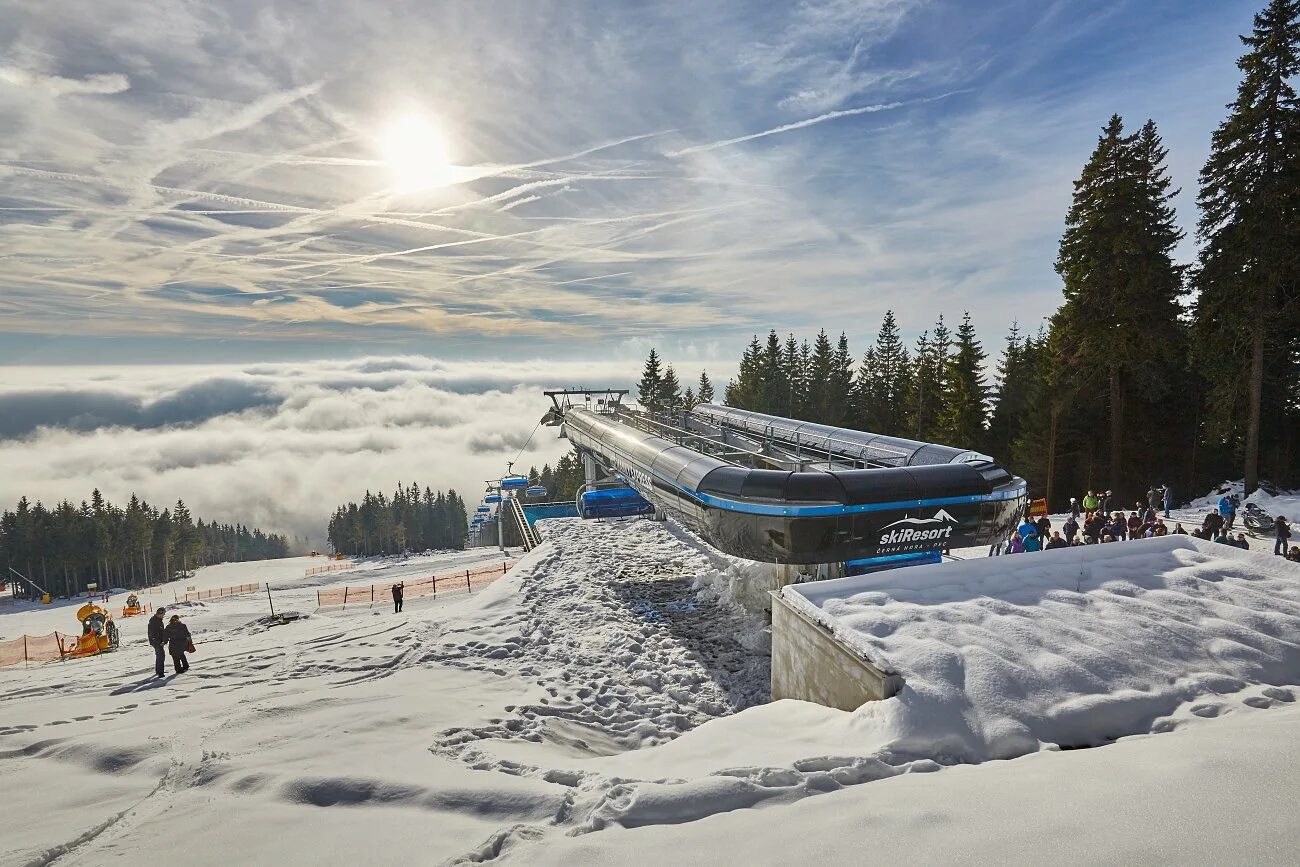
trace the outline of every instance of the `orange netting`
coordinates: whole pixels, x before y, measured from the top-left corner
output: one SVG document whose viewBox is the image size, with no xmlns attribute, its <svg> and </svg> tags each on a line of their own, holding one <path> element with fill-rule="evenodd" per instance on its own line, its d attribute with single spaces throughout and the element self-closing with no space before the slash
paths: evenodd
<svg viewBox="0 0 1300 867">
<path fill-rule="evenodd" d="M 318 606 L 346 605 L 367 605 L 392 602 L 391 588 L 398 583 L 403 584 L 403 599 L 430 597 L 451 592 L 469 592 L 478 587 L 486 586 L 504 575 L 515 561 L 506 561 L 499 565 L 477 570 L 469 570 L 428 577 L 366 585 L 358 585 L 318 590 Z"/>
<path fill-rule="evenodd" d="M 321 574 L 342 571 L 354 569 L 356 564 L 349 562 L 345 562 L 309 568 L 305 571 L 304 577 L 310 577 Z"/>
<path fill-rule="evenodd" d="M 41 663 L 61 659 L 66 649 L 71 649 L 77 645 L 77 636 L 56 632 L 43 636 L 26 636 L 6 641 L 0 641 L 0 667 L 28 663 Z"/>
<path fill-rule="evenodd" d="M 198 601 L 259 591 L 263 585 L 256 583 L 199 591 L 195 591 L 175 595 L 175 602 L 190 601 Z"/>
</svg>

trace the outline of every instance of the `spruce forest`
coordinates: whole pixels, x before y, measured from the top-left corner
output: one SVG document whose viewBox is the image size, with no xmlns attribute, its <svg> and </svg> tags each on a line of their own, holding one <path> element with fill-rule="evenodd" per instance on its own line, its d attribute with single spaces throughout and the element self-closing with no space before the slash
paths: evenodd
<svg viewBox="0 0 1300 867">
<path fill-rule="evenodd" d="M 415 484 L 408 486 L 399 485 L 391 498 L 366 491 L 360 503 L 351 502 L 336 509 L 328 524 L 327 539 L 333 551 L 355 556 L 381 555 L 413 551 L 464 549 L 468 524 L 465 503 L 453 489 L 445 493 Z"/>
<path fill-rule="evenodd" d="M 1170 484 L 1180 498 L 1191 499 L 1225 478 L 1244 478 L 1249 493 L 1264 480 L 1287 487 L 1300 483 L 1300 107 L 1293 84 L 1300 69 L 1300 2 L 1272 0 L 1245 38 L 1238 95 L 1211 139 L 1211 153 L 1200 174 L 1197 260 L 1183 265 L 1172 258 L 1183 234 L 1177 226 L 1165 147 L 1153 120 L 1131 130 L 1118 115 L 1111 117 L 1076 182 L 1056 263 L 1065 301 L 1046 322 L 1010 327 L 993 366 L 969 313 L 939 319 L 908 347 L 893 313 L 886 312 L 874 344 L 857 358 L 843 333 L 835 342 L 822 330 L 812 341 L 770 332 L 764 342 L 755 336 L 740 358 L 738 377 L 726 384 L 722 398 L 730 406 L 987 452 L 1030 482 L 1032 495 L 1047 497 L 1054 509 L 1090 489 L 1109 489 L 1127 501 L 1154 484 Z M 715 399 L 707 375 L 683 389 L 673 368 L 651 350 L 638 389 L 640 403 L 651 411 L 670 411 Z"/>
<path fill-rule="evenodd" d="M 161 511 L 133 495 L 124 509 L 109 502 L 95 489 L 89 501 L 76 506 L 65 500 L 51 510 L 22 498 L 13 511 L 0 512 L 0 568 L 5 573 L 0 582 L 16 581 L 12 569 L 44 590 L 57 595 L 75 595 L 94 582 L 100 590 L 112 587 L 138 588 L 168 581 L 197 567 L 222 562 L 238 562 L 289 556 L 288 538 L 237 524 L 195 521 L 183 501 Z M 17 579 L 15 587 L 32 593 L 32 586 Z"/>
</svg>

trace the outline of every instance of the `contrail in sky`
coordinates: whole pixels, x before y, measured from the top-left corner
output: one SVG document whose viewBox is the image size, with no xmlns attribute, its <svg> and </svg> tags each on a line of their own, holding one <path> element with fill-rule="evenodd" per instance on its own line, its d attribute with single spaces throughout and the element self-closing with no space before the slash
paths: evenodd
<svg viewBox="0 0 1300 867">
<path fill-rule="evenodd" d="M 895 109 L 907 105 L 931 102 L 965 91 L 953 91 L 938 96 L 912 101 L 898 101 L 829 112 L 818 116 L 794 122 L 759 132 L 738 137 L 689 147 L 667 153 L 666 157 L 677 158 L 689 154 L 708 151 L 768 136 L 804 128 L 827 121 L 849 116 L 860 115 Z"/>
</svg>

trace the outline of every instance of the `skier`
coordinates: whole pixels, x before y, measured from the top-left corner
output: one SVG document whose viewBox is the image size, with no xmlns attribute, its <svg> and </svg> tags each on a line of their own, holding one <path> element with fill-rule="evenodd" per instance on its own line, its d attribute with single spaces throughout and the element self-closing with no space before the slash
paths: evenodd
<svg viewBox="0 0 1300 867">
<path fill-rule="evenodd" d="M 1164 518 L 1170 518 L 1170 510 L 1174 504 L 1172 489 L 1167 483 L 1163 487 L 1163 500 Z"/>
<path fill-rule="evenodd" d="M 403 603 L 404 583 L 400 582 L 392 585 L 391 590 L 395 608 L 395 613 L 399 613 L 402 611 Z"/>
<path fill-rule="evenodd" d="M 1286 556 L 1287 552 L 1287 542 L 1292 536 L 1286 517 L 1280 515 L 1274 519 L 1275 538 L 1274 555 Z"/>
<path fill-rule="evenodd" d="M 190 667 L 185 655 L 192 647 L 192 639 L 189 631 L 178 615 L 172 615 L 163 633 L 177 674 L 187 672 Z"/>
<path fill-rule="evenodd" d="M 164 676 L 165 662 L 165 655 L 164 648 L 166 643 L 164 638 L 165 626 L 163 618 L 165 608 L 157 608 L 148 623 L 148 641 L 155 651 L 155 677 L 160 678 Z"/>
</svg>

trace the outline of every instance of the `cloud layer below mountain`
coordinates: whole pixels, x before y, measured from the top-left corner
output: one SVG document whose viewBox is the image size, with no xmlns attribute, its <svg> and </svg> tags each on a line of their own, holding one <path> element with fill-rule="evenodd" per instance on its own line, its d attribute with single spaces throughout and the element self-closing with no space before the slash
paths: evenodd
<svg viewBox="0 0 1300 867">
<path fill-rule="evenodd" d="M 86 368 L 6 368 L 0 385 L 0 503 L 10 509 L 20 495 L 51 504 L 65 497 L 79 503 L 97 486 L 109 499 L 124 500 L 135 492 L 161 508 L 183 498 L 197 516 L 245 523 L 304 537 L 315 547 L 324 544 L 324 527 L 332 508 L 369 490 L 390 492 L 400 482 L 456 489 L 470 502 L 478 500 L 485 479 L 499 477 L 521 450 L 520 469 L 555 461 L 568 447 L 551 428 L 533 429 L 549 404 L 539 391 L 568 385 L 629 385 L 638 373 L 636 364 L 449 362 L 416 356 L 320 363 Z"/>
</svg>

